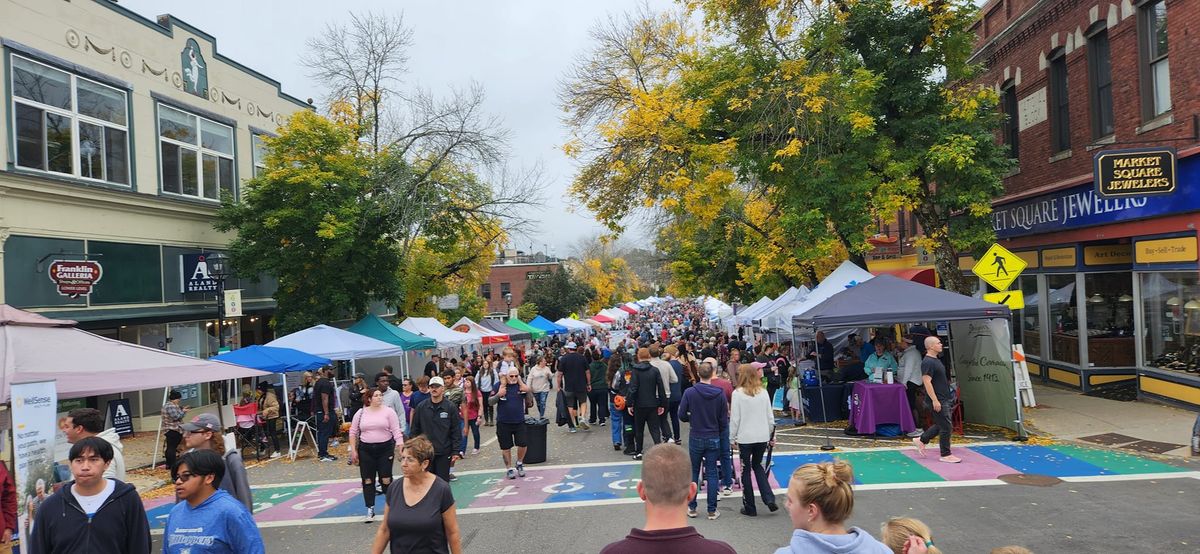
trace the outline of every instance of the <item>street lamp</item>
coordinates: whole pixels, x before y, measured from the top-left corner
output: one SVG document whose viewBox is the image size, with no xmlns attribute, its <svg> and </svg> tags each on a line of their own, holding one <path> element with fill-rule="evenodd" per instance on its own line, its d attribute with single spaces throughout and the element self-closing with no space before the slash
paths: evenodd
<svg viewBox="0 0 1200 554">
<path fill-rule="evenodd" d="M 513 317 L 511 308 L 512 302 L 512 297 L 511 293 L 505 293 L 503 297 L 506 303 L 509 317 Z"/>
<path fill-rule="evenodd" d="M 209 276 L 217 282 L 217 307 L 218 315 L 216 332 L 218 337 L 218 352 L 225 347 L 225 343 L 222 326 L 224 315 L 224 302 L 225 280 L 233 274 L 229 262 L 229 258 L 226 254 L 219 252 L 214 252 L 206 256 L 206 262 L 208 266 Z"/>
</svg>

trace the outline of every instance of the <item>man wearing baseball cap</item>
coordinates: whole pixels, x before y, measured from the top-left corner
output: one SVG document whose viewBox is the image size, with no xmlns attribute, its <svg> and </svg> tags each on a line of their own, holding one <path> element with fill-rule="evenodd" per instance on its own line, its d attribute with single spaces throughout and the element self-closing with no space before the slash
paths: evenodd
<svg viewBox="0 0 1200 554">
<path fill-rule="evenodd" d="M 225 491 L 244 505 L 248 510 L 253 511 L 252 497 L 247 475 L 240 453 L 237 449 L 225 451 L 221 425 L 216 415 L 208 413 L 203 413 L 193 417 L 189 422 L 180 425 L 184 435 L 184 445 L 189 451 L 198 450 L 211 450 L 221 455 L 225 464 L 224 478 L 219 482 L 219 488 Z"/>
<path fill-rule="evenodd" d="M 588 393 L 591 389 L 591 378 L 588 360 L 576 351 L 577 345 L 573 342 L 568 342 L 565 346 L 566 353 L 559 359 L 557 367 L 559 371 L 558 383 L 559 387 L 563 392 L 572 425 L 572 433 L 575 424 L 586 431 L 590 428 L 586 421 L 588 403 Z"/>
<path fill-rule="evenodd" d="M 440 477 L 446 482 L 450 481 L 450 469 L 452 461 L 463 458 L 463 453 L 458 450 L 462 439 L 462 422 L 458 406 L 445 398 L 445 382 L 439 375 L 429 379 L 428 385 L 430 397 L 414 408 L 407 438 L 424 435 L 434 447 L 434 455 L 428 467 L 428 471 Z"/>
</svg>

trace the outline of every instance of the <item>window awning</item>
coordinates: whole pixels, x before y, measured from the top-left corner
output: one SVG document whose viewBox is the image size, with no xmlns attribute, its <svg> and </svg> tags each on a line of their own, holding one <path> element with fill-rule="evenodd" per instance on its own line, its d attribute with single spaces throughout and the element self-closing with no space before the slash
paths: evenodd
<svg viewBox="0 0 1200 554">
<path fill-rule="evenodd" d="M 937 280 L 934 268 L 915 267 L 917 268 L 910 268 L 872 271 L 873 274 L 877 276 L 887 274 L 904 280 L 927 285 L 933 287 L 937 287 Z"/>
</svg>

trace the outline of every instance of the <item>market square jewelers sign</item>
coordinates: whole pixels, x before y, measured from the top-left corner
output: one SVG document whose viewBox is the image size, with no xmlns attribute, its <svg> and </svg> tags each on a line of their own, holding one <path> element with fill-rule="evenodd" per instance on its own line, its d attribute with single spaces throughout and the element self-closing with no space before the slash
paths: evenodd
<svg viewBox="0 0 1200 554">
<path fill-rule="evenodd" d="M 1146 148 L 1103 151 L 1096 154 L 1094 158 L 1094 180 L 1098 194 L 1106 198 L 1114 198 L 1172 194 L 1176 188 L 1176 152 L 1174 148 Z"/>
<path fill-rule="evenodd" d="M 28 383 L 14 383 L 11 388 L 12 420 L 18 519 L 22 545 L 29 544 L 27 540 L 32 522 L 43 499 L 51 493 L 50 486 L 53 482 L 54 453 L 56 429 L 57 394 L 54 380 Z"/>
<path fill-rule="evenodd" d="M 999 426 L 1015 430 L 1017 417 L 1014 369 L 1008 324 L 1007 319 L 960 321 L 951 322 L 952 350 L 953 369 L 956 375 L 964 411 L 964 419 L 971 422 Z"/>
</svg>

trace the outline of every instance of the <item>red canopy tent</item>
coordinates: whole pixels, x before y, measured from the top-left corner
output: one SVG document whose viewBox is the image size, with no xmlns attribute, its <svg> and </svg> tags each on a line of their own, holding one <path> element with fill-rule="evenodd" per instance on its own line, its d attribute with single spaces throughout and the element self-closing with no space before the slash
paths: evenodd
<svg viewBox="0 0 1200 554">
<path fill-rule="evenodd" d="M 612 318 L 602 314 L 598 314 L 590 318 L 596 321 L 602 323 L 606 323 L 610 324 L 616 321 Z"/>
<path fill-rule="evenodd" d="M 637 311 L 627 306 L 623 305 L 622 305 L 618 307 L 618 308 L 632 315 L 638 313 Z"/>
</svg>

